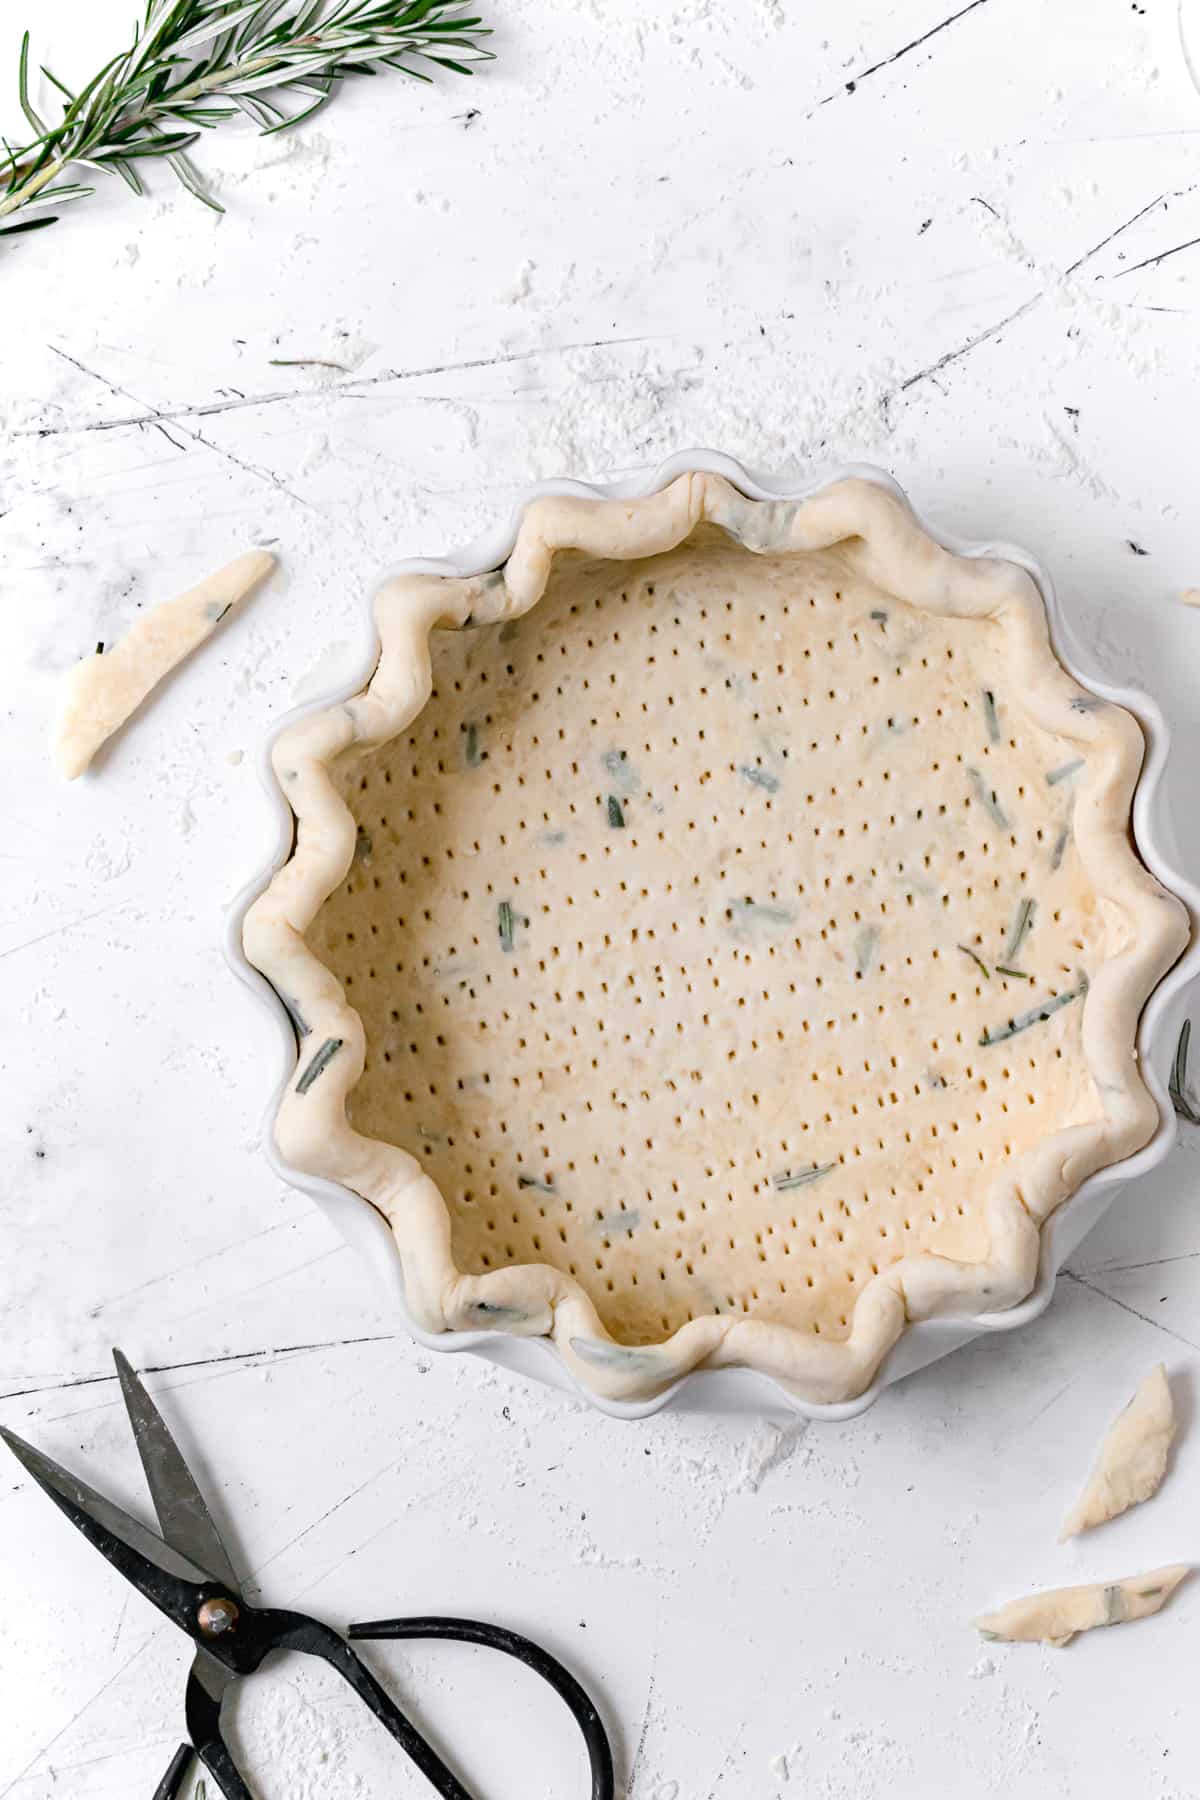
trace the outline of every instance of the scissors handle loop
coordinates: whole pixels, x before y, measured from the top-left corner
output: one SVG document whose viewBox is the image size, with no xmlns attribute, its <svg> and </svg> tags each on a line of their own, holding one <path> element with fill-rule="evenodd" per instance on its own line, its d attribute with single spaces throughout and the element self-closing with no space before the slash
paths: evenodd
<svg viewBox="0 0 1200 1800">
<path fill-rule="evenodd" d="M 440 1800 L 474 1800 L 471 1794 L 372 1674 L 347 1640 L 330 1628 L 302 1614 L 250 1609 L 245 1619 L 248 1652 L 255 1665 L 273 1651 L 292 1651 L 319 1658 L 340 1674 L 428 1780 Z M 450 1639 L 497 1650 L 520 1661 L 551 1686 L 571 1711 L 585 1739 L 591 1774 L 590 1800 L 615 1800 L 613 1760 L 607 1734 L 595 1705 L 575 1677 L 542 1647 L 506 1628 L 470 1619 L 422 1616 L 351 1625 L 347 1637 L 359 1640 Z M 210 1693 L 193 1671 L 188 1680 L 185 1712 L 192 1745 L 181 1747 L 155 1795 L 155 1800 L 176 1800 L 192 1746 L 226 1800 L 254 1800 L 220 1731 L 221 1696 Z"/>
<path fill-rule="evenodd" d="M 467 1790 L 358 1657 L 347 1641 L 332 1629 L 304 1615 L 276 1610 L 247 1609 L 242 1628 L 246 1648 L 256 1667 L 271 1651 L 291 1651 L 319 1658 L 340 1674 L 431 1783 L 440 1800 L 474 1800 Z M 189 1676 L 186 1698 L 187 1725 L 195 1751 L 210 1772 L 226 1800 L 255 1800 L 235 1765 L 220 1729 L 220 1698 L 212 1696 L 193 1673 Z"/>
<path fill-rule="evenodd" d="M 615 1786 L 612 1752 L 605 1727 L 591 1698 L 573 1675 L 555 1658 L 533 1641 L 504 1627 L 475 1620 L 434 1616 L 418 1616 L 354 1624 L 348 1627 L 348 1638 L 359 1640 L 394 1640 L 449 1639 L 497 1650 L 522 1662 L 556 1691 L 573 1715 L 585 1739 L 591 1772 L 591 1800 L 614 1800 Z"/>
</svg>

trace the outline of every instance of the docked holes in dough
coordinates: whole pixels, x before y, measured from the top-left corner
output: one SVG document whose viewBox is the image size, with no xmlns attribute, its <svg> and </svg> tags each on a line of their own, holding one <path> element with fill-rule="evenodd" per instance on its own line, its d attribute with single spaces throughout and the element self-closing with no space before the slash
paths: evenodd
<svg viewBox="0 0 1200 1800">
<path fill-rule="evenodd" d="M 83 773 L 102 746 L 129 718 L 150 692 L 187 656 L 209 637 L 231 608 L 253 590 L 275 566 L 275 556 L 264 550 L 253 550 L 243 554 L 188 591 L 158 605 L 138 619 L 126 635 L 110 648 L 93 654 L 74 666 L 65 676 L 54 740 L 55 759 L 62 774 L 69 780 Z"/>
</svg>

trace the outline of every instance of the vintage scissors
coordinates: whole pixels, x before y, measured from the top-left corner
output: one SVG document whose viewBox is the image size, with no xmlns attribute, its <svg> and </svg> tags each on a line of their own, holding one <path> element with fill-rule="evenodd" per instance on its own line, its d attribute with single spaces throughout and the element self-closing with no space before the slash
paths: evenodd
<svg viewBox="0 0 1200 1800">
<path fill-rule="evenodd" d="M 343 1636 L 305 1614 L 253 1607 L 244 1598 L 209 1511 L 179 1449 L 141 1382 L 120 1352 L 113 1351 L 121 1388 L 161 1531 L 161 1537 L 9 1431 L 0 1428 L 0 1435 L 36 1482 L 97 1550 L 197 1644 L 186 1690 L 185 1716 L 189 1742 L 180 1745 L 153 1799 L 176 1800 L 194 1753 L 206 1766 L 226 1800 L 254 1800 L 220 1732 L 222 1697 L 239 1678 L 254 1674 L 272 1651 L 292 1650 L 320 1658 L 338 1671 L 426 1777 L 441 1800 L 472 1800 L 472 1796 L 377 1681 Z M 359 1639 L 453 1639 L 498 1650 L 523 1662 L 559 1693 L 584 1735 L 591 1772 L 591 1800 L 614 1800 L 613 1763 L 607 1733 L 592 1701 L 568 1670 L 535 1643 L 505 1628 L 466 1619 L 427 1616 L 350 1625 L 347 1636 Z"/>
</svg>

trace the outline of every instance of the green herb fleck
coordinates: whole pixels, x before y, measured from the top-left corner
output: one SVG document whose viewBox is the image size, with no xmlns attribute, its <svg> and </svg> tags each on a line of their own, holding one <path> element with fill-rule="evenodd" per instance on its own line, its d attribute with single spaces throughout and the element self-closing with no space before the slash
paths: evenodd
<svg viewBox="0 0 1200 1800">
<path fill-rule="evenodd" d="M 873 609 L 869 614 L 870 619 L 881 627 L 881 629 L 886 630 L 888 619 L 888 614 L 886 610 L 882 609 Z"/>
<path fill-rule="evenodd" d="M 976 964 L 985 979 L 990 979 L 990 973 L 987 966 L 971 947 L 960 943 L 956 947 Z"/>
<path fill-rule="evenodd" d="M 989 1047 L 1009 1039 L 1038 1024 L 1046 1021 L 1055 1013 L 1076 1000 L 1085 997 L 1088 991 L 1088 982 L 1086 976 L 1081 974 L 1076 987 L 1052 997 L 1026 1012 L 1008 1021 L 1003 1026 L 992 1032 L 985 1029 L 979 1040 L 981 1047 Z"/>
<path fill-rule="evenodd" d="M 482 751 L 480 745 L 478 728 L 474 722 L 466 724 L 464 753 L 466 765 L 472 768 L 479 767 L 486 756 L 486 752 Z"/>
<path fill-rule="evenodd" d="M 579 1336 L 570 1339 L 570 1348 L 581 1360 L 597 1367 L 616 1370 L 623 1374 L 654 1374 L 662 1371 L 661 1359 L 654 1348 L 641 1348 Z"/>
<path fill-rule="evenodd" d="M 1068 779 L 1084 767 L 1085 759 L 1078 757 L 1046 773 L 1045 778 L 1047 785 L 1054 786 Z"/>
<path fill-rule="evenodd" d="M 99 656 L 104 654 L 105 645 L 103 640 L 99 640 L 96 645 L 95 654 Z"/>
<path fill-rule="evenodd" d="M 1163 1592 L 1162 1586 L 1160 1585 L 1138 1591 L 1138 1597 L 1144 1599 L 1150 1599 L 1159 1597 Z"/>
<path fill-rule="evenodd" d="M 1036 912 L 1036 902 L 1030 897 L 1023 897 L 1018 906 L 1008 938 L 1005 951 L 1006 962 L 1010 965 L 1014 963 L 1025 939 L 1033 925 Z"/>
<path fill-rule="evenodd" d="M 473 1314 L 496 1323 L 514 1324 L 525 1321 L 529 1316 L 526 1309 L 482 1300 L 470 1302 L 468 1310 Z"/>
<path fill-rule="evenodd" d="M 1000 802 L 995 790 L 988 785 L 979 771 L 973 767 L 968 767 L 966 771 L 978 800 L 998 827 L 1005 831 L 1011 830 L 1011 823 Z"/>
<path fill-rule="evenodd" d="M 514 914 L 511 902 L 503 901 L 498 904 L 498 931 L 502 949 L 507 953 L 514 951 Z"/>
<path fill-rule="evenodd" d="M 1001 976 L 1029 981 L 1033 981 L 1033 976 L 1029 973 L 998 963 L 996 967 L 996 973 Z"/>
<path fill-rule="evenodd" d="M 737 927 L 743 922 L 750 925 L 756 922 L 772 925 L 784 925 L 792 923 L 795 915 L 791 909 L 781 906 L 758 902 L 749 896 L 732 901 L 726 912 L 726 918 Z"/>
<path fill-rule="evenodd" d="M 1200 1126 L 1200 1112 L 1187 1095 L 1187 1070 L 1191 1030 L 1191 1020 L 1186 1018 L 1181 1028 L 1168 1085 L 1168 1092 L 1176 1114 L 1189 1124 Z"/>
<path fill-rule="evenodd" d="M 1069 828 L 1064 827 L 1057 838 L 1051 854 L 1050 863 L 1051 870 L 1057 871 L 1061 866 L 1070 834 Z"/>
<path fill-rule="evenodd" d="M 344 1042 L 343 1038 L 328 1038 L 320 1047 L 313 1056 L 301 1074 L 295 1085 L 295 1093 L 303 1095 L 308 1091 L 342 1047 Z"/>
<path fill-rule="evenodd" d="M 207 604 L 204 609 L 204 617 L 214 624 L 219 622 L 231 608 L 233 602 L 224 602 L 214 601 Z"/>
<path fill-rule="evenodd" d="M 641 781 L 636 771 L 629 762 L 627 751 L 619 749 L 611 749 L 604 754 L 603 761 L 606 770 L 614 782 L 627 795 L 633 795 L 641 791 Z"/>
<path fill-rule="evenodd" d="M 1098 696 L 1088 694 L 1073 697 L 1070 703 L 1071 709 L 1080 714 L 1086 714 L 1098 710 L 1107 703 Z"/>
<path fill-rule="evenodd" d="M 620 800 L 615 796 L 610 794 L 607 798 L 607 817 L 610 828 L 617 829 L 624 829 L 626 823 L 623 809 Z"/>
<path fill-rule="evenodd" d="M 372 852 L 372 839 L 370 833 L 360 824 L 357 829 L 354 855 L 356 859 L 365 859 L 370 857 Z"/>
<path fill-rule="evenodd" d="M 518 1188 L 523 1190 L 530 1189 L 546 1194 L 554 1194 L 556 1190 L 555 1184 L 552 1178 L 541 1178 L 522 1172 L 518 1172 Z"/>
<path fill-rule="evenodd" d="M 1124 1592 L 1118 1584 L 1109 1584 L 1103 1590 L 1104 1624 L 1109 1625 L 1125 1621 L 1127 1615 Z"/>
<path fill-rule="evenodd" d="M 738 773 L 750 784 L 761 788 L 768 793 L 775 793 L 780 788 L 780 781 L 774 774 L 756 765 L 743 764 L 739 766 Z"/>
<path fill-rule="evenodd" d="M 978 1627 L 979 1634 L 985 1641 L 992 1642 L 998 1642 L 1002 1641 L 1001 1634 L 982 1627 Z"/>
<path fill-rule="evenodd" d="M 983 705 L 984 715 L 989 741 L 994 744 L 1000 742 L 1001 733 L 993 690 L 984 689 L 983 694 Z"/>
<path fill-rule="evenodd" d="M 832 1162 L 825 1165 L 813 1164 L 809 1169 L 796 1172 L 788 1172 L 772 1177 L 772 1185 L 780 1192 L 791 1191 L 808 1185 L 823 1177 L 835 1168 L 836 1164 Z"/>
<path fill-rule="evenodd" d="M 867 973 L 874 959 L 880 935 L 878 927 L 870 926 L 862 929 L 857 935 L 855 942 L 856 974 L 861 977 Z"/>
<path fill-rule="evenodd" d="M 279 998 L 290 1018 L 299 1038 L 309 1036 L 311 1028 L 303 1017 L 297 1004 L 289 996 L 276 989 Z"/>
<path fill-rule="evenodd" d="M 599 1235 L 606 1238 L 622 1235 L 630 1238 L 640 1225 L 641 1215 L 637 1209 L 619 1209 L 609 1214 L 598 1214 L 594 1222 L 594 1228 Z"/>
</svg>

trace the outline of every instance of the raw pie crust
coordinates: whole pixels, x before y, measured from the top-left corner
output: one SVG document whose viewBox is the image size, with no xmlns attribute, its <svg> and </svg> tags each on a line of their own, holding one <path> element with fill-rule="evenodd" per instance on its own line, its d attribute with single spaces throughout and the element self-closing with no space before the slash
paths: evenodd
<svg viewBox="0 0 1200 1800">
<path fill-rule="evenodd" d="M 294 853 L 246 917 L 245 950 L 291 1008 L 301 1047 L 274 1129 L 291 1165 L 344 1184 L 380 1209 L 399 1243 L 410 1310 L 422 1328 L 550 1334 L 581 1384 L 614 1399 L 648 1396 L 698 1364 L 754 1366 L 816 1402 L 861 1394 L 909 1320 L 1011 1307 L 1036 1281 L 1041 1223 L 1089 1174 L 1134 1152 L 1153 1135 L 1159 1112 L 1138 1071 L 1134 1036 L 1143 1002 L 1187 941 L 1185 911 L 1143 868 L 1129 840 L 1130 801 L 1144 746 L 1133 716 L 1078 687 L 1053 657 L 1037 585 L 1015 564 L 948 553 L 889 490 L 855 478 L 798 502 L 755 503 L 716 476 L 694 473 L 633 502 L 547 497 L 528 505 L 506 567 L 475 579 L 414 574 L 389 581 L 377 599 L 380 663 L 362 695 L 296 723 L 276 740 L 273 765 L 298 821 Z"/>
</svg>

